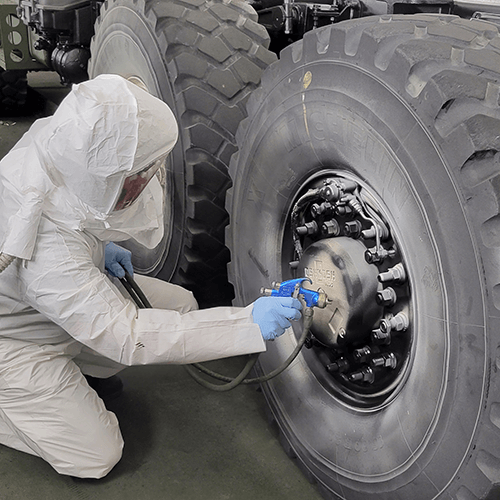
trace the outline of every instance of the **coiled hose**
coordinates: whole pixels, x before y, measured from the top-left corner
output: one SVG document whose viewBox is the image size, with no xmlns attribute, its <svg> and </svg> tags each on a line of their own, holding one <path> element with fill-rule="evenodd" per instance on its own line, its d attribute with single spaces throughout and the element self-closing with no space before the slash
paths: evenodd
<svg viewBox="0 0 500 500">
<path fill-rule="evenodd" d="M 191 365 L 185 365 L 185 369 L 194 380 L 204 387 L 217 392 L 223 392 L 231 390 L 241 384 L 252 384 L 265 382 L 275 377 L 281 373 L 295 360 L 303 346 L 308 335 L 313 319 L 313 307 L 306 307 L 303 312 L 303 331 L 294 350 L 284 363 L 268 374 L 258 377 L 247 379 L 247 376 L 255 365 L 257 361 L 259 354 L 250 354 L 247 362 L 241 372 L 234 378 L 225 376 L 213 371 L 198 363 Z M 151 305 L 140 288 L 130 274 L 125 271 L 125 277 L 120 279 L 134 301 L 139 308 L 151 308 Z M 198 370 L 215 379 L 225 382 L 224 384 L 214 384 L 201 377 L 197 370 Z"/>
<path fill-rule="evenodd" d="M 243 369 L 237 377 L 233 378 L 222 375 L 209 369 L 198 363 L 191 365 L 186 365 L 185 368 L 194 380 L 204 387 L 214 391 L 221 392 L 229 391 L 241 384 L 252 384 L 265 382 L 275 377 L 284 371 L 295 360 L 303 346 L 307 337 L 312 323 L 313 315 L 313 307 L 306 307 L 303 313 L 304 321 L 302 334 L 294 350 L 283 364 L 268 374 L 258 377 L 246 379 L 247 375 L 256 364 L 259 354 L 255 354 L 249 355 L 249 359 Z M 213 378 L 226 382 L 225 384 L 216 384 L 209 382 L 203 378 L 196 372 L 195 368 Z"/>
</svg>

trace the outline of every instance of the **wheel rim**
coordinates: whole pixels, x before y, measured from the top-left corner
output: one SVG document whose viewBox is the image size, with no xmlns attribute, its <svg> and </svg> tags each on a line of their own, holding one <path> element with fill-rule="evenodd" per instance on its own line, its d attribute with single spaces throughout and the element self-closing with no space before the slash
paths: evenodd
<svg viewBox="0 0 500 500">
<path fill-rule="evenodd" d="M 390 214 L 382 199 L 365 183 L 351 173 L 335 169 L 328 169 L 315 174 L 300 185 L 288 217 L 283 239 L 282 260 L 283 276 L 306 277 L 314 289 L 321 288 L 329 295 L 329 302 L 324 309 L 317 309 L 304 355 L 309 367 L 325 387 L 343 401 L 356 407 L 373 408 L 385 404 L 396 395 L 403 385 L 411 365 L 414 329 L 411 323 L 412 309 L 411 285 L 399 235 L 391 222 Z"/>
</svg>

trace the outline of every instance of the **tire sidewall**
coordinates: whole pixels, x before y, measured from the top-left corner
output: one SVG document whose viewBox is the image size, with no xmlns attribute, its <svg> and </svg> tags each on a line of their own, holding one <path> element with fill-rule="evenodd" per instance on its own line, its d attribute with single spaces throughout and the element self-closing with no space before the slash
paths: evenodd
<svg viewBox="0 0 500 500">
<path fill-rule="evenodd" d="M 287 263 L 291 256 L 281 254 L 285 224 L 300 187 L 317 172 L 332 170 L 355 176 L 381 197 L 388 211 L 386 215 L 397 238 L 411 280 L 414 339 L 407 379 L 399 392 L 383 407 L 362 410 L 345 404 L 320 384 L 303 358 L 265 388 L 266 396 L 289 442 L 314 475 L 341 496 L 350 490 L 349 499 L 374 498 L 395 499 L 434 498 L 450 484 L 464 463 L 478 425 L 484 395 L 487 346 L 485 332 L 484 292 L 475 240 L 463 209 L 462 196 L 437 139 L 402 98 L 367 70 L 339 61 L 320 60 L 305 64 L 281 63 L 281 72 L 275 70 L 272 81 L 266 81 L 267 94 L 258 103 L 244 135 L 238 159 L 239 170 L 233 190 L 232 225 L 232 274 L 238 300 L 242 305 L 255 299 L 260 287 L 287 277 Z M 276 341 L 261 358 L 262 371 L 267 372 L 283 361 L 295 343 L 293 334 Z"/>
<path fill-rule="evenodd" d="M 99 43 L 94 43 L 89 68 L 90 77 L 105 73 L 119 74 L 125 78 L 138 77 L 145 85 L 148 91 L 168 104 L 176 116 L 180 116 L 178 104 L 174 98 L 170 77 L 156 36 L 147 19 L 134 7 L 134 3 L 127 0 L 119 0 L 113 4 L 101 19 L 98 28 Z M 181 136 L 169 156 L 167 168 L 167 186 L 175 196 L 167 196 L 166 202 L 173 205 L 166 208 L 171 217 L 165 217 L 165 248 L 156 259 L 154 266 L 140 271 L 155 275 L 160 273 L 163 278 L 168 280 L 173 276 L 181 251 L 185 207 L 184 188 L 184 170 L 185 160 L 183 152 L 183 141 Z M 140 247 L 135 246 L 131 248 L 136 256 L 141 251 Z"/>
</svg>

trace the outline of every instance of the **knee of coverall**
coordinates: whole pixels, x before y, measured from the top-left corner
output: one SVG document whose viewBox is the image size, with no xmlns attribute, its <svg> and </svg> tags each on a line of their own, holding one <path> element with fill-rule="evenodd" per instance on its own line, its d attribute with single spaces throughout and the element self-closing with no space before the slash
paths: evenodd
<svg viewBox="0 0 500 500">
<path fill-rule="evenodd" d="M 175 310 L 182 314 L 199 308 L 196 300 L 192 292 L 180 286 L 155 278 L 136 274 L 135 279 L 147 297 L 154 308 L 171 310 Z"/>
<path fill-rule="evenodd" d="M 120 460 L 122 456 L 124 441 L 119 433 L 119 439 L 110 435 L 108 439 L 103 439 L 101 434 L 99 442 L 95 449 L 95 454 L 75 458 L 74 463 L 70 465 L 72 470 L 66 470 L 66 468 L 58 467 L 53 464 L 51 465 L 60 473 L 84 479 L 100 479 L 106 476 L 115 466 Z"/>
</svg>

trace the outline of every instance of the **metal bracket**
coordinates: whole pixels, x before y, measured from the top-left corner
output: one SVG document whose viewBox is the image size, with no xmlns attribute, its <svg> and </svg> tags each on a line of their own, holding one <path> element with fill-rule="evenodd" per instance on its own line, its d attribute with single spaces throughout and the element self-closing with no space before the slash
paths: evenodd
<svg viewBox="0 0 500 500">
<path fill-rule="evenodd" d="M 30 49 L 30 31 L 26 25 L 17 17 L 16 12 L 17 4 L 0 4 L 0 35 L 1 45 L 3 52 L 3 61 L 1 61 L 2 67 L 7 70 L 46 70 L 47 67 L 33 58 Z"/>
</svg>

